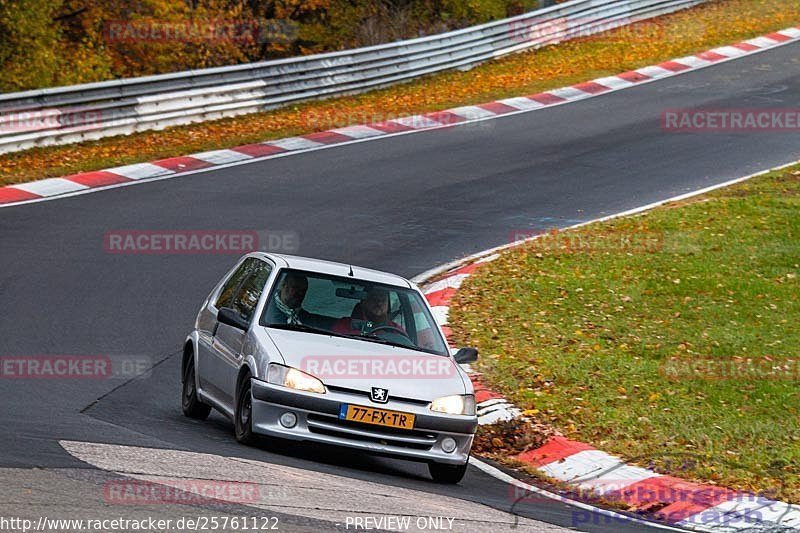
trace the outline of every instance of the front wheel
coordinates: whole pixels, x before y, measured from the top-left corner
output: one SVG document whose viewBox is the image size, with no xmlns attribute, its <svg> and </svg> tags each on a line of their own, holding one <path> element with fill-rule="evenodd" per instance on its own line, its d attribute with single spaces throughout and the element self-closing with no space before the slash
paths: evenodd
<svg viewBox="0 0 800 533">
<path fill-rule="evenodd" d="M 458 483 L 463 479 L 468 467 L 468 461 L 462 465 L 452 465 L 437 463 L 429 463 L 429 471 L 434 481 L 444 484 L 454 484 Z"/>
<path fill-rule="evenodd" d="M 252 400 L 250 375 L 248 375 L 242 381 L 239 388 L 237 396 L 237 401 L 234 420 L 235 432 L 235 437 L 238 442 L 247 445 L 252 445 L 256 443 L 257 437 L 252 430 Z"/>
<path fill-rule="evenodd" d="M 210 415 L 211 407 L 201 402 L 197 394 L 196 383 L 195 367 L 193 358 L 189 358 L 189 360 L 184 371 L 182 389 L 182 409 L 185 416 L 200 420 L 204 420 Z"/>
</svg>

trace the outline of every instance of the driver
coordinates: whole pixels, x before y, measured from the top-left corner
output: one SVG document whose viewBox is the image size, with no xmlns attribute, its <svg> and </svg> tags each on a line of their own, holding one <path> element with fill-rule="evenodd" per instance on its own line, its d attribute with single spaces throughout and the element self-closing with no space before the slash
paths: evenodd
<svg viewBox="0 0 800 533">
<path fill-rule="evenodd" d="M 353 316 L 343 318 L 334 323 L 332 330 L 337 333 L 354 334 L 359 334 L 365 331 L 370 331 L 382 327 L 391 327 L 404 332 L 402 327 L 389 319 L 389 292 L 381 287 L 372 287 L 367 292 L 365 296 L 354 310 Z"/>
<path fill-rule="evenodd" d="M 304 275 L 293 272 L 290 272 L 285 276 L 279 289 L 275 294 L 267 313 L 267 322 L 271 324 L 291 324 L 298 325 L 306 323 L 308 319 L 311 315 L 301 307 L 308 288 L 308 279 Z"/>
</svg>

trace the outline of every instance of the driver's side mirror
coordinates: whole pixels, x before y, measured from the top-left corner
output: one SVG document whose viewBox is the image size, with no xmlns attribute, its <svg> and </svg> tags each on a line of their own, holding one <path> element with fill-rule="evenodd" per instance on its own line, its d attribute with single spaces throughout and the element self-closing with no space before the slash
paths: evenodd
<svg viewBox="0 0 800 533">
<path fill-rule="evenodd" d="M 478 349 L 470 347 L 465 347 L 460 349 L 454 354 L 454 358 L 457 363 L 461 364 L 472 363 L 477 361 L 478 357 Z"/>
<path fill-rule="evenodd" d="M 249 326 L 249 322 L 242 317 L 238 312 L 231 308 L 224 307 L 219 309 L 217 316 L 218 322 L 242 330 L 247 330 Z"/>
</svg>

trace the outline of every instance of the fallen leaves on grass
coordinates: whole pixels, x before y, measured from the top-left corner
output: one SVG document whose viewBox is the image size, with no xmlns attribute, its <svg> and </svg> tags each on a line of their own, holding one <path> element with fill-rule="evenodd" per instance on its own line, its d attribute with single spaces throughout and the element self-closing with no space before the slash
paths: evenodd
<svg viewBox="0 0 800 533">
<path fill-rule="evenodd" d="M 492 458 L 516 456 L 526 451 L 540 447 L 545 444 L 550 437 L 558 434 L 552 427 L 523 418 L 518 418 L 510 421 L 502 421 L 492 424 L 479 426 L 473 446 L 473 452 Z"/>
</svg>

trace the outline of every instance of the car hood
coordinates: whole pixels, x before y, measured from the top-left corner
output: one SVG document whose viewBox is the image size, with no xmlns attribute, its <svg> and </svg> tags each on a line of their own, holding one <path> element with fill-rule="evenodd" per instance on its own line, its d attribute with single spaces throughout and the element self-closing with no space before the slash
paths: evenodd
<svg viewBox="0 0 800 533">
<path fill-rule="evenodd" d="M 274 329 L 267 329 L 269 334 L 287 364 L 316 376 L 327 386 L 346 388 L 370 393 L 372 387 L 387 389 L 390 397 L 430 401 L 437 397 L 468 393 L 461 370 L 452 358 L 368 341 L 303 332 Z"/>
</svg>

